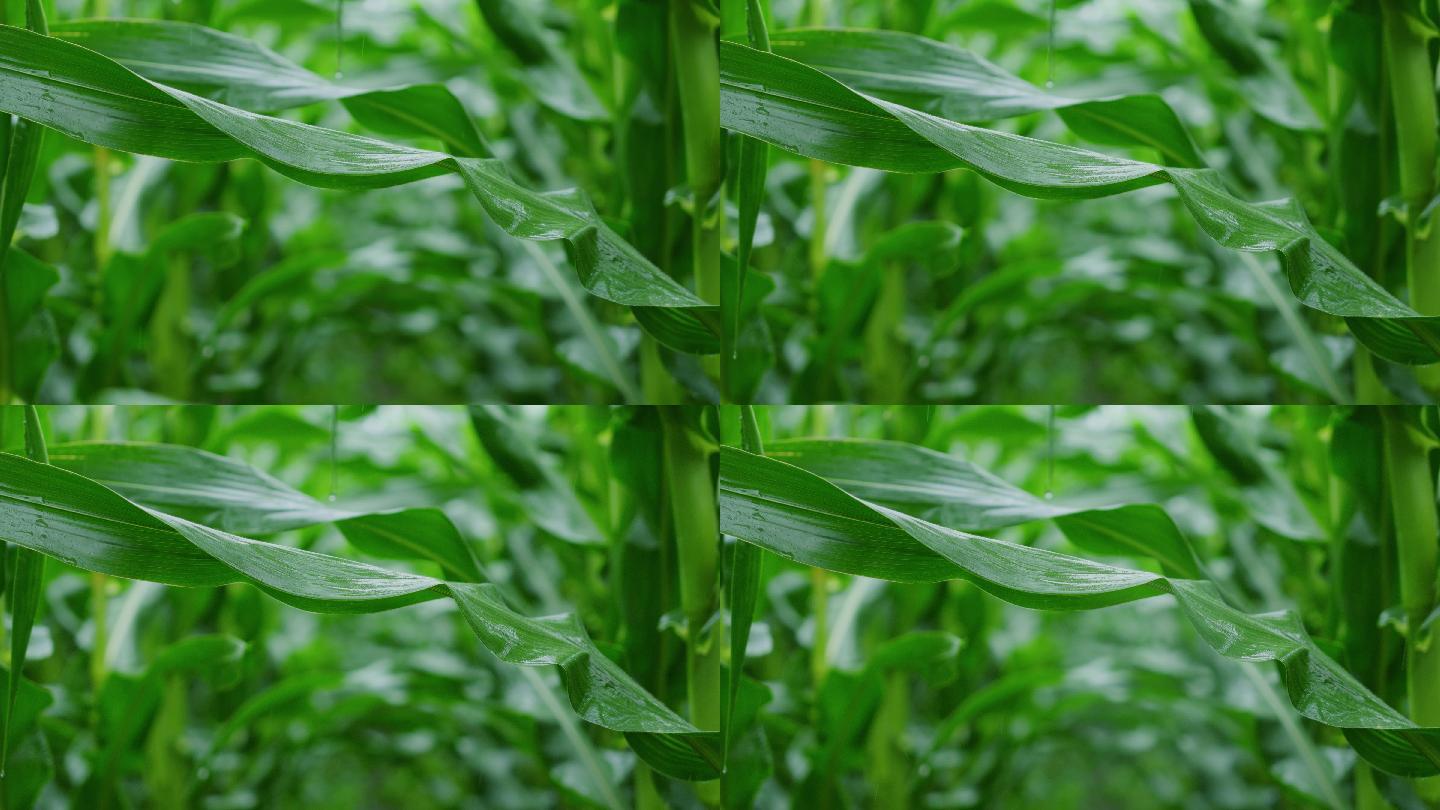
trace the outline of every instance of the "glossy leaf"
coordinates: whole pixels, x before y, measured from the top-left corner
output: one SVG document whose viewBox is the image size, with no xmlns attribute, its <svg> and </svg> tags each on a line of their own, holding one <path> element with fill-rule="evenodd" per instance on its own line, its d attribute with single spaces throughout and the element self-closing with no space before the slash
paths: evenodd
<svg viewBox="0 0 1440 810">
<path fill-rule="evenodd" d="M 448 576 L 475 582 L 483 578 L 472 550 L 440 509 L 414 508 L 379 512 L 354 510 L 319 501 L 246 464 L 196 448 L 163 444 L 86 442 L 60 445 L 53 448 L 52 463 L 102 484 L 143 505 L 234 533 L 267 534 L 323 523 L 334 523 L 352 544 L 368 554 L 391 559 L 425 559 L 439 564 Z"/>
<path fill-rule="evenodd" d="M 761 551 L 756 546 L 743 542 L 734 542 L 731 557 L 730 583 L 727 592 L 730 621 L 729 648 L 730 661 L 725 710 L 723 714 L 725 733 L 725 753 L 727 762 L 734 733 L 733 716 L 739 701 L 745 658 L 760 588 Z M 763 448 L 753 408 L 745 406 L 740 409 L 740 423 L 742 447 L 748 452 L 762 454 Z"/>
<path fill-rule="evenodd" d="M 1038 88 L 968 50 L 899 31 L 832 29 L 803 29 L 778 32 L 771 37 L 771 51 L 818 69 L 860 92 L 928 112 L 953 121 L 984 122 L 1045 110 L 1055 110 L 1078 135 L 1099 143 L 1154 148 L 1172 165 L 1196 168 L 1206 166 L 1183 123 L 1162 97 L 1152 93 L 1089 99 L 1071 98 Z"/>
<path fill-rule="evenodd" d="M 699 732 L 644 689 L 596 647 L 573 614 L 532 619 L 509 608 L 494 584 L 454 582 L 394 571 L 338 557 L 253 540 L 135 504 L 114 491 L 77 474 L 0 453 L 0 537 L 89 571 L 174 585 L 213 587 L 234 582 L 249 582 L 280 601 L 307 610 L 331 613 L 372 613 L 444 597 L 452 599 L 481 643 L 503 661 L 528 666 L 558 666 L 572 705 L 583 720 L 639 739 L 637 750 L 655 751 L 648 763 L 681 779 L 718 776 L 718 734 Z"/>
<path fill-rule="evenodd" d="M 685 327 L 680 347 L 694 348 L 693 333 L 718 331 L 706 325 L 717 318 L 714 309 L 654 266 L 606 225 L 579 190 L 536 193 L 514 181 L 499 160 L 456 157 L 252 113 L 144 79 L 115 62 L 85 48 L 12 27 L 0 26 L 0 75 L 0 111 L 10 112 L 99 146 L 178 160 L 209 162 L 253 158 L 298 181 L 325 188 L 382 188 L 448 173 L 456 173 L 499 226 L 515 237 L 545 241 L 562 239 L 586 289 L 598 297 L 626 306 L 674 310 L 670 317 L 641 320 L 663 342 L 671 332 L 654 332 L 655 325 L 674 326 L 679 318 Z"/>
<path fill-rule="evenodd" d="M 6 588 L 11 615 L 10 663 L 15 676 L 10 678 L 3 713 L 0 717 L 0 773 L 4 772 L 9 753 L 12 719 L 15 715 L 22 675 L 41 597 L 45 557 L 32 549 L 18 548 L 14 555 L 12 577 Z M 34 406 L 25 406 L 25 435 L 26 455 L 39 464 L 48 464 L 48 453 L 38 414 Z"/>
<path fill-rule="evenodd" d="M 430 137 L 441 141 L 450 154 L 472 157 L 493 157 L 491 150 L 461 102 L 442 84 L 421 84 L 375 90 L 343 86 L 320 77 L 267 48 L 242 37 L 189 23 L 163 20 L 90 19 L 67 22 L 52 27 L 51 35 L 83 46 L 107 56 L 145 78 L 248 111 L 269 113 L 323 101 L 339 100 L 366 127 L 389 135 Z"/>
<path fill-rule="evenodd" d="M 865 94 L 801 62 L 730 42 L 722 42 L 722 123 L 728 128 L 810 158 L 895 172 L 929 173 L 968 168 L 1012 192 L 1038 198 L 1083 199 L 1107 196 L 1162 183 L 1173 185 L 1191 216 L 1218 243 L 1234 250 L 1279 253 L 1293 294 L 1305 306 L 1346 319 L 1357 338 L 1375 353 L 1394 362 L 1416 364 L 1434 362 L 1440 353 L 1440 318 L 1421 316 L 1393 296 L 1315 232 L 1299 205 L 1292 200 L 1251 203 L 1231 194 L 1214 170 L 1166 167 L 955 122 L 928 112 Z"/>
<path fill-rule="evenodd" d="M 852 496 L 827 480 L 785 462 L 726 446 L 721 452 L 721 530 L 803 564 L 856 575 L 902 582 L 934 582 L 963 578 L 992 595 L 1026 608 L 1052 610 L 1088 610 L 1166 594 L 1172 595 L 1203 640 L 1220 654 L 1246 661 L 1279 662 L 1291 702 L 1303 716 L 1343 730 L 1357 751 L 1377 768 L 1407 777 L 1440 774 L 1440 729 L 1421 728 L 1390 707 L 1317 647 L 1294 612 L 1249 614 L 1229 606 L 1213 583 L 1122 568 L 1033 547 L 1015 545 L 955 530 Z"/>
<path fill-rule="evenodd" d="M 907 443 L 860 440 L 791 440 L 771 445 L 767 454 L 820 476 L 858 498 L 900 510 L 955 529 L 982 531 L 1039 520 L 1054 520 L 1072 542 L 1087 550 L 1103 554 L 1138 554 L 1158 560 L 1169 574 L 1198 579 L 1203 569 L 1190 543 L 1161 506 L 1119 502 L 1107 507 L 1076 506 L 1045 499 L 1017 487 L 975 465 L 955 457 Z"/>
<path fill-rule="evenodd" d="M 728 276 L 733 291 L 725 299 L 733 315 L 729 332 L 730 356 L 735 357 L 738 337 L 743 327 L 745 311 L 745 283 L 749 270 L 749 262 L 768 169 L 768 144 L 758 139 L 741 136 L 738 144 L 737 191 L 739 213 L 735 271 Z M 757 0 L 747 0 L 746 17 L 748 40 L 751 47 L 764 51 L 770 49 L 770 42 L 763 12 Z"/>
</svg>

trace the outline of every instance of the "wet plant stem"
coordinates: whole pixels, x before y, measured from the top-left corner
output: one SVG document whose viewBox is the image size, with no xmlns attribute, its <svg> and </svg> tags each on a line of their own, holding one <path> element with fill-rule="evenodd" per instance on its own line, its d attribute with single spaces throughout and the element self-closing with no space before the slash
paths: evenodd
<svg viewBox="0 0 1440 810">
<path fill-rule="evenodd" d="M 719 61 L 716 35 L 719 19 L 698 0 L 671 0 L 669 17 L 671 46 L 683 127 L 684 158 L 687 182 L 693 194 L 692 229 L 692 263 L 697 294 L 708 303 L 719 304 L 721 291 L 719 205 L 712 209 L 723 180 L 719 109 Z M 711 377 L 719 378 L 719 356 L 708 356 L 702 361 Z"/>
<path fill-rule="evenodd" d="M 664 411 L 665 470 L 673 519 L 681 604 L 687 623 L 686 669 L 690 720 L 699 729 L 712 732 L 720 730 L 721 700 L 721 647 L 710 623 L 719 605 L 719 531 L 716 483 L 712 475 L 709 450 L 687 423 L 695 415 L 671 406 Z M 719 802 L 719 782 L 696 783 L 701 800 L 713 805 Z"/>
<path fill-rule="evenodd" d="M 1384 0 L 1382 4 L 1385 54 L 1393 104 L 1400 189 L 1407 210 L 1406 233 L 1406 268 L 1411 307 L 1423 315 L 1440 315 L 1440 237 L 1420 216 L 1435 193 L 1435 165 L 1437 149 L 1437 110 L 1435 92 L 1435 72 L 1431 63 L 1426 38 L 1409 23 L 1402 0 Z M 1440 389 L 1440 363 L 1416 368 L 1416 376 L 1421 385 L 1432 393 Z"/>
<path fill-rule="evenodd" d="M 1440 726 L 1440 646 L 1421 626 L 1437 605 L 1437 567 L 1440 563 L 1440 527 L 1436 507 L 1436 478 L 1430 465 L 1428 444 L 1409 427 L 1406 411 L 1399 406 L 1383 406 L 1381 411 L 1383 428 L 1386 475 L 1391 497 L 1399 573 L 1400 597 L 1406 618 L 1407 646 L 1405 658 L 1409 717 L 1422 726 Z M 1440 800 L 1440 777 L 1417 781 L 1417 791 L 1429 802 Z"/>
</svg>

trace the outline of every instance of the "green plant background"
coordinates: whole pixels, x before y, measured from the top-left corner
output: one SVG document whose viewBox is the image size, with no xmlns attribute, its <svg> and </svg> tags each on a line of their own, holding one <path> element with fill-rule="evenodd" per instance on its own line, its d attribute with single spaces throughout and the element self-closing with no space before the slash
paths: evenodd
<svg viewBox="0 0 1440 810">
<path fill-rule="evenodd" d="M 1433 314 L 1406 282 L 1404 228 L 1405 199 L 1401 195 L 1389 85 L 1383 80 L 1381 3 L 1147 0 L 1126 3 L 983 0 L 961 3 L 733 2 L 725 4 L 721 122 L 769 141 L 745 302 L 738 309 L 729 379 L 734 402 L 1336 402 L 1429 399 L 1411 368 L 1377 360 L 1378 383 L 1350 328 L 1377 348 L 1389 340 L 1322 311 L 1354 313 L 1361 299 L 1399 301 L 1372 287 L 1367 275 L 1422 313 Z M 1295 200 L 1323 239 L 1343 253 L 1359 294 L 1302 289 L 1305 270 L 1292 269 L 1289 281 L 1272 253 L 1238 253 L 1219 246 L 1212 235 L 1243 243 L 1254 216 L 1226 204 L 1203 232 L 1177 192 L 1164 184 L 1121 193 L 1091 189 L 1106 174 L 1072 153 L 953 138 L 944 151 L 881 111 L 842 97 L 817 74 L 783 68 L 785 58 L 820 68 L 845 85 L 906 109 L 1115 157 L 1186 167 L 1210 166 L 1238 201 Z M 745 227 L 745 138 L 730 139 L 732 206 Z M 766 16 L 774 58 L 755 58 L 746 26 L 747 5 Z M 965 154 L 988 157 L 992 181 L 960 167 Z M 1412 8 L 1396 11 L 1424 38 L 1434 21 Z M 867 43 L 858 35 L 873 30 L 926 38 Z M 926 43 L 946 43 L 957 61 L 936 60 Z M 811 30 L 857 29 L 850 43 Z M 741 253 L 738 228 L 727 245 Z"/>
<path fill-rule="evenodd" d="M 1398 762 L 1340 727 L 1386 723 L 1404 729 L 1406 711 L 1435 734 L 1424 703 L 1433 684 L 1406 685 L 1406 661 L 1430 650 L 1428 624 L 1405 619 L 1384 473 L 1380 415 L 1374 408 L 1270 407 L 777 406 L 756 408 L 765 459 L 758 459 L 754 441 L 730 435 L 721 462 L 721 525 L 737 562 L 743 545 L 763 549 L 755 580 L 732 579 L 731 594 L 755 593 L 754 626 L 737 642 L 746 653 L 730 756 L 735 795 L 772 807 L 801 794 L 820 806 L 880 806 L 894 799 L 953 807 L 1423 806 L 1434 799 L 1430 781 L 1390 777 Z M 1210 580 L 1219 603 L 1144 597 L 1161 572 L 1186 580 Z M 1220 603 L 1295 629 L 1264 639 L 1216 611 Z M 1324 655 L 1339 674 L 1299 687 L 1298 672 Z M 1309 632 L 1310 653 L 1287 653 L 1283 670 L 1260 652 L 1289 648 Z M 1412 424 L 1422 446 L 1435 447 L 1432 412 Z M 995 539 L 929 530 L 904 515 Z M 871 512 L 835 487 L 898 512 Z M 1107 601 L 1105 595 L 1125 586 L 1135 591 Z M 1434 582 L 1433 561 L 1417 573 Z M 1433 759 L 1414 773 L 1436 773 Z"/>
<path fill-rule="evenodd" d="M 668 78 L 668 4 L 651 0 L 609 3 L 430 0 L 423 2 L 62 2 L 30 4 L 48 10 L 53 40 L 7 29 L 4 108 L 46 125 L 32 172 L 19 162 L 7 173 L 7 209 L 24 199 L 5 289 L 11 308 L 0 382 L 21 401 L 471 402 L 666 402 L 715 397 L 697 354 L 719 338 L 695 316 L 710 307 L 694 294 L 679 103 Z M 190 102 L 228 122 L 230 139 L 177 104 L 176 87 L 232 105 L 227 109 Z M 325 129 L 296 130 L 235 111 L 265 113 Z M 109 57 L 167 86 L 164 96 L 109 61 Z M 25 3 L 7 0 L 5 23 L 25 25 Z M 38 129 L 16 124 L 16 155 L 23 155 L 21 135 Z"/>
</svg>

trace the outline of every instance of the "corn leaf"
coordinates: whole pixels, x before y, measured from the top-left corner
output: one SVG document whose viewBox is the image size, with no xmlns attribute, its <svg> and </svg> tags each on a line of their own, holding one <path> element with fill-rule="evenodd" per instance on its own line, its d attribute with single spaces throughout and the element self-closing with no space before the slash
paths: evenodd
<svg viewBox="0 0 1440 810">
<path fill-rule="evenodd" d="M 1038 198 L 1083 199 L 1107 196 L 1162 183 L 1173 185 L 1191 216 L 1218 243 L 1234 250 L 1279 253 L 1293 294 L 1305 306 L 1345 319 L 1358 339 L 1377 354 L 1396 363 L 1429 364 L 1440 358 L 1440 318 L 1421 316 L 1383 288 L 1316 233 L 1298 204 L 1292 200 L 1251 203 L 1229 193 L 1215 170 L 1166 167 L 950 121 L 926 111 L 865 94 L 806 64 L 731 42 L 722 42 L 722 125 L 809 158 L 894 172 L 929 173 L 968 168 L 1012 192 Z"/>
<path fill-rule="evenodd" d="M 738 240 L 734 272 L 727 276 L 729 290 L 725 300 L 733 315 L 729 334 L 730 350 L 728 354 L 733 358 L 736 354 L 736 344 L 744 322 L 745 284 L 768 168 L 768 144 L 758 139 L 741 136 L 738 143 L 737 192 L 739 213 L 738 224 Z M 769 50 L 769 38 L 763 12 L 757 0 L 748 0 L 746 7 L 746 20 L 749 45 L 760 50 Z"/>
<path fill-rule="evenodd" d="M 639 319 L 659 340 L 681 350 L 698 348 L 700 334 L 712 336 L 703 348 L 718 352 L 718 329 L 709 327 L 719 313 L 648 261 L 604 223 L 583 194 L 575 189 L 541 193 L 525 188 L 510 177 L 503 164 L 494 159 L 461 158 L 256 114 L 147 80 L 99 54 L 79 46 L 9 26 L 0 26 L 0 109 L 99 146 L 178 160 L 209 162 L 254 158 L 297 181 L 320 187 L 350 189 L 386 187 L 448 173 L 457 174 L 498 225 L 515 237 L 545 241 L 562 239 L 586 289 L 600 298 L 639 309 L 652 308 L 674 312 Z"/>
<path fill-rule="evenodd" d="M 730 578 L 727 594 L 730 619 L 730 665 L 723 717 L 725 757 L 728 763 L 732 741 L 735 735 L 734 714 L 739 697 L 745 659 L 760 587 L 761 551 L 755 545 L 736 541 L 731 555 Z M 763 454 L 763 448 L 757 422 L 752 407 L 743 406 L 740 413 L 741 444 L 748 453 Z"/>
<path fill-rule="evenodd" d="M 1159 505 L 1122 503 L 1100 508 L 1077 506 L 1040 498 L 969 462 L 913 444 L 887 441 L 803 439 L 774 443 L 765 454 L 810 471 L 858 498 L 897 509 L 952 528 L 983 531 L 1039 520 L 1054 520 L 1070 540 L 1086 550 L 1104 554 L 1141 554 L 1158 560 L 1170 575 L 1199 579 L 1203 569 L 1188 539 Z"/>
<path fill-rule="evenodd" d="M 1037 497 L 978 466 L 949 455 L 907 443 L 887 441 L 811 439 L 786 441 L 773 445 L 771 455 L 819 475 L 858 498 L 886 505 L 953 529 L 981 530 L 1037 521 L 1052 520 L 1075 546 L 1099 554 L 1149 557 L 1160 564 L 1168 575 L 1194 579 L 1211 579 L 1189 541 L 1162 507 L 1152 503 L 1129 503 L 1119 500 L 1104 508 L 1077 507 Z M 1259 694 L 1272 706 L 1316 785 L 1320 785 L 1331 807 L 1343 807 L 1330 772 L 1319 765 L 1314 742 L 1294 724 L 1291 710 L 1251 662 L 1241 664 Z"/>
<path fill-rule="evenodd" d="M 102 484 L 143 505 L 234 533 L 263 535 L 323 523 L 335 523 L 350 542 L 366 553 L 392 559 L 427 559 L 440 565 L 448 576 L 476 582 L 483 577 L 472 552 L 450 520 L 438 509 L 415 508 L 376 512 L 357 511 L 320 501 L 246 464 L 193 447 L 161 444 L 86 442 L 54 446 L 50 462 Z"/>
<path fill-rule="evenodd" d="M 1044 110 L 1053 110 L 1080 136 L 1099 143 L 1154 148 L 1171 165 L 1198 168 L 1206 166 L 1183 123 L 1164 99 L 1155 94 L 1139 94 L 1090 99 L 1070 98 L 1041 89 L 967 50 L 909 33 L 880 30 L 810 29 L 777 32 L 771 37 L 771 51 L 820 70 L 857 91 L 928 112 L 953 121 L 970 122 L 991 121 Z"/>
<path fill-rule="evenodd" d="M 51 29 L 52 36 L 76 43 L 106 56 L 147 79 L 254 112 L 270 113 L 324 101 L 340 101 L 362 125 L 388 135 L 431 137 L 442 142 L 451 154 L 474 157 L 494 156 L 463 104 L 442 84 L 420 84 L 375 90 L 348 87 L 331 81 L 301 67 L 268 48 L 236 35 L 177 20 L 95 19 L 60 23 Z"/>
<path fill-rule="evenodd" d="M 1440 729 L 1420 727 L 1387 705 L 1317 647 L 1294 612 L 1248 614 L 1227 604 L 1213 583 L 1117 567 L 1042 549 L 1016 545 L 952 529 L 853 496 L 821 477 L 779 460 L 728 447 L 721 449 L 721 530 L 803 564 L 854 575 L 904 582 L 935 582 L 961 578 L 1012 604 L 1042 610 L 1089 610 L 1166 594 L 1172 594 L 1205 643 L 1223 655 L 1245 661 L 1277 661 L 1291 702 L 1304 717 L 1341 729 L 1360 755 L 1380 770 L 1411 777 L 1440 774 Z"/>
<path fill-rule="evenodd" d="M 73 472 L 0 453 L 0 538 L 93 572 L 178 586 L 209 587 L 247 581 L 280 601 L 310 611 L 332 613 L 372 613 L 444 597 L 452 599 L 481 643 L 503 661 L 526 666 L 557 665 L 575 713 L 587 722 L 624 733 L 650 765 L 679 779 L 718 777 L 718 735 L 700 732 L 645 690 L 595 646 L 573 614 L 531 619 L 510 609 L 494 584 L 457 582 L 388 570 L 356 561 L 250 539 L 138 505 L 110 489 Z"/>
<path fill-rule="evenodd" d="M 0 772 L 4 771 L 9 752 L 11 733 L 11 719 L 15 714 L 23 669 L 40 602 L 45 560 L 43 555 L 31 549 L 17 548 L 14 556 L 12 578 L 7 587 L 11 612 L 11 637 L 10 660 L 14 675 L 9 682 L 3 713 L 0 717 Z M 25 416 L 25 441 L 27 457 L 42 465 L 48 463 L 47 448 L 37 412 L 33 406 L 27 406 Z"/>
</svg>

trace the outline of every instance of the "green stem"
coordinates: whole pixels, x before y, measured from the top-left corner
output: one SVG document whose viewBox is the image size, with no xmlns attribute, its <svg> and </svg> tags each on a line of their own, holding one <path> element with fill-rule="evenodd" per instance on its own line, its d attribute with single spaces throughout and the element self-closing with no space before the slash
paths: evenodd
<svg viewBox="0 0 1440 810">
<path fill-rule="evenodd" d="M 719 110 L 719 72 L 717 30 L 719 19 L 698 0 L 671 0 L 669 17 L 671 46 L 683 126 L 684 152 L 687 182 L 694 196 L 691 219 L 693 269 L 697 294 L 707 302 L 719 304 L 721 291 L 720 246 L 720 221 L 718 212 L 711 209 L 723 181 L 721 134 Z M 707 356 L 703 361 L 708 373 L 719 379 L 719 356 Z"/>
<path fill-rule="evenodd" d="M 691 722 L 701 730 L 719 730 L 721 711 L 721 669 L 720 646 L 713 632 L 705 631 L 718 606 L 719 562 L 720 542 L 716 483 L 712 474 L 708 449 L 702 446 L 700 438 L 684 423 L 695 420 L 697 414 L 671 407 L 664 410 L 665 463 L 673 519 L 681 602 L 688 628 L 686 655 L 687 685 Z M 719 782 L 697 784 L 697 791 L 704 802 L 715 805 L 719 799 Z"/>
<path fill-rule="evenodd" d="M 694 0 L 671 0 L 670 29 L 682 118 L 687 182 L 695 196 L 696 209 L 692 217 L 694 269 L 698 294 L 708 302 L 718 303 L 720 290 L 719 233 L 717 221 L 707 213 L 722 182 L 719 107 L 719 71 L 716 35 L 717 20 Z"/>
<path fill-rule="evenodd" d="M 1385 51 L 1395 119 L 1400 189 L 1408 211 L 1406 234 L 1407 277 L 1411 306 L 1422 315 L 1440 315 L 1440 237 L 1419 221 L 1421 213 L 1435 193 L 1435 164 L 1437 149 L 1437 113 L 1435 93 L 1435 75 L 1426 40 L 1408 21 L 1402 0 L 1386 0 L 1382 3 Z M 1440 364 L 1416 368 L 1417 378 L 1424 387 L 1432 391 L 1440 389 Z"/>
<path fill-rule="evenodd" d="M 1436 583 L 1437 565 L 1440 561 L 1440 523 L 1436 509 L 1436 479 L 1429 462 L 1427 446 L 1408 425 L 1409 415 L 1401 406 L 1382 406 L 1382 417 L 1386 471 L 1391 496 L 1399 571 L 1400 596 L 1407 620 L 1406 678 L 1410 718 L 1422 726 L 1440 726 L 1440 646 L 1421 632 L 1421 625 L 1436 605 Z M 1430 802 L 1440 801 L 1440 779 L 1428 779 L 1417 782 L 1417 791 Z"/>
</svg>

